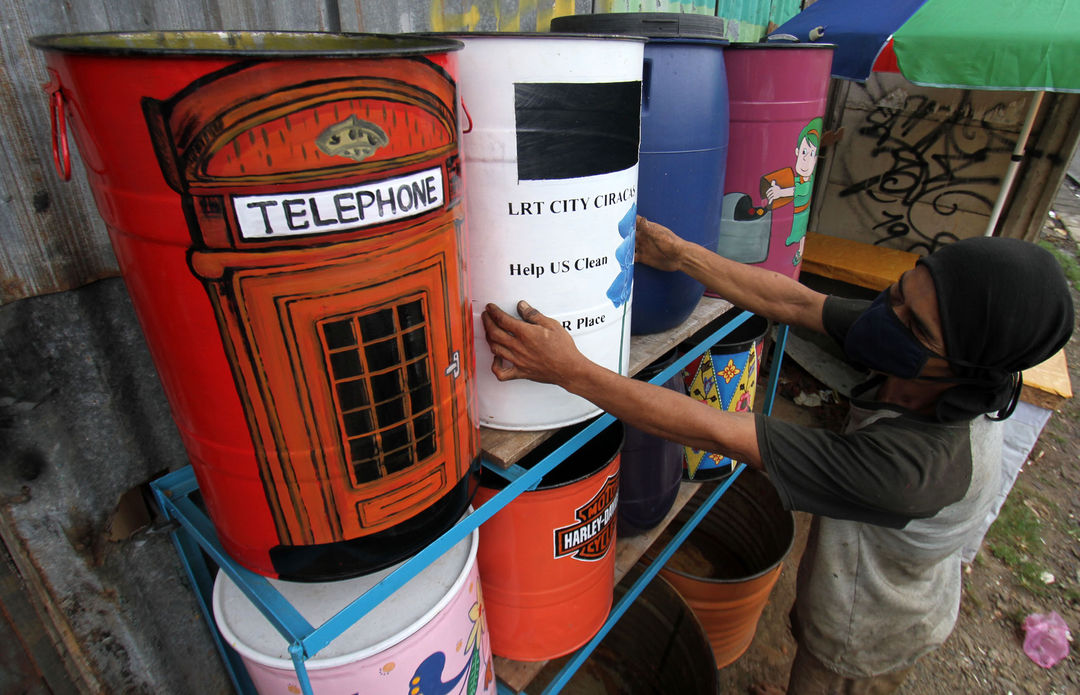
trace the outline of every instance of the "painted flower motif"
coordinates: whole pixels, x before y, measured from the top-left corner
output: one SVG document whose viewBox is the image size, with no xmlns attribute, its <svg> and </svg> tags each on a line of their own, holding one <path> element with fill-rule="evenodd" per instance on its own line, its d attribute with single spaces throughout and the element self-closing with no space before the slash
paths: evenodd
<svg viewBox="0 0 1080 695">
<path fill-rule="evenodd" d="M 636 219 L 636 204 L 632 204 L 626 214 L 620 221 L 618 225 L 618 230 L 622 240 L 615 252 L 615 257 L 620 266 L 620 271 L 605 294 L 616 308 L 622 306 L 629 298 L 632 292 Z"/>
<path fill-rule="evenodd" d="M 469 618 L 473 625 L 466 642 L 465 651 L 469 652 L 479 648 L 479 640 L 483 630 L 484 622 L 481 622 L 482 612 L 482 599 L 478 596 L 477 600 L 471 607 L 469 611 Z"/>
<path fill-rule="evenodd" d="M 742 373 L 735 364 L 733 359 L 729 359 L 728 363 L 722 371 L 718 373 L 718 376 L 723 378 L 729 385 L 732 379 Z"/>
</svg>

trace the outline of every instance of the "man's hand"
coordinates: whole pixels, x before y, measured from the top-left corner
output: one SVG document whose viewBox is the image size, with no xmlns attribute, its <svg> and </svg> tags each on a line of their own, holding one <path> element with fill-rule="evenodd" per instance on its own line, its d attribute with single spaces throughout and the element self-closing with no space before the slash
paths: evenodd
<svg viewBox="0 0 1080 695">
<path fill-rule="evenodd" d="M 566 385 L 591 364 L 578 350 L 571 336 L 560 323 L 542 314 L 523 300 L 516 306 L 522 320 L 514 318 L 490 302 L 481 315 L 488 342 L 494 357 L 492 372 L 501 381 L 523 378 L 542 383 Z"/>
<path fill-rule="evenodd" d="M 635 261 L 640 262 L 662 271 L 675 271 L 680 269 L 680 248 L 685 242 L 667 227 L 650 221 L 639 215 L 636 221 L 635 250 Z"/>
</svg>

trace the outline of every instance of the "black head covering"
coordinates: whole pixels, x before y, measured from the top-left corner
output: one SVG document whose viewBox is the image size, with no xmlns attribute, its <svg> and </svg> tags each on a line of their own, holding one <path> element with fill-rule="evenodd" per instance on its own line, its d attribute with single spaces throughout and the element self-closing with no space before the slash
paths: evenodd
<svg viewBox="0 0 1080 695">
<path fill-rule="evenodd" d="M 1019 372 L 1043 362 L 1063 347 L 1071 335 L 1074 323 L 1073 306 L 1069 286 L 1057 261 L 1048 251 L 1030 242 L 1010 238 L 980 237 L 955 242 L 918 261 L 931 273 L 937 294 L 946 356 L 979 366 L 951 366 L 956 376 L 973 381 L 949 389 L 939 401 L 937 412 L 941 420 L 963 420 L 984 413 L 1003 412 L 1002 418 L 1011 413 L 1021 384 Z"/>
</svg>

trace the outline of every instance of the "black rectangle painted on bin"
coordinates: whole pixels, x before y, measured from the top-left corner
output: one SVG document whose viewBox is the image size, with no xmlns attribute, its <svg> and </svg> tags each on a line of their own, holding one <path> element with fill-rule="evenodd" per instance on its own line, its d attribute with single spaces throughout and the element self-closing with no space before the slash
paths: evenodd
<svg viewBox="0 0 1080 695">
<path fill-rule="evenodd" d="M 515 106 L 518 174 L 519 180 L 570 179 L 622 171 L 637 163 L 639 150 L 641 81 L 607 83 L 515 83 Z"/>
</svg>

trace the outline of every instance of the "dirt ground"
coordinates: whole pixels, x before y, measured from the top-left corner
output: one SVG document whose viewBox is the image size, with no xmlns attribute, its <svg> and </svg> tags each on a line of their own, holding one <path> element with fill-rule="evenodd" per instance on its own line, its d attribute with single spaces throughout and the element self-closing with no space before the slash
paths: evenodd
<svg viewBox="0 0 1080 695">
<path fill-rule="evenodd" d="M 967 573 L 958 625 L 942 648 L 922 659 L 901 688 L 900 695 L 936 695 L 940 693 L 972 693 L 1062 695 L 1080 692 L 1080 656 L 1072 646 L 1068 657 L 1047 670 L 1037 665 L 1024 654 L 1022 622 L 1028 614 L 1056 611 L 1076 634 L 1080 634 L 1080 466 L 1080 398 L 1072 398 L 1053 413 L 1025 463 L 1002 512 Z M 720 671 L 721 693 L 744 693 L 755 683 L 784 684 L 794 652 L 787 615 L 794 598 L 794 576 L 808 526 L 808 516 L 799 514 L 795 547 L 771 596 L 750 649 L 732 665 Z M 1068 178 L 1041 239 L 1059 251 L 1068 272 L 1080 251 L 1080 188 Z M 801 390 L 810 392 L 823 387 L 791 360 L 786 360 L 774 414 L 814 424 L 835 417 L 835 408 L 810 408 L 793 405 L 791 398 Z M 1073 389 L 1080 389 L 1080 325 L 1065 350 Z M 1075 305 L 1080 308 L 1080 294 L 1074 289 L 1080 282 L 1073 280 Z"/>
</svg>

